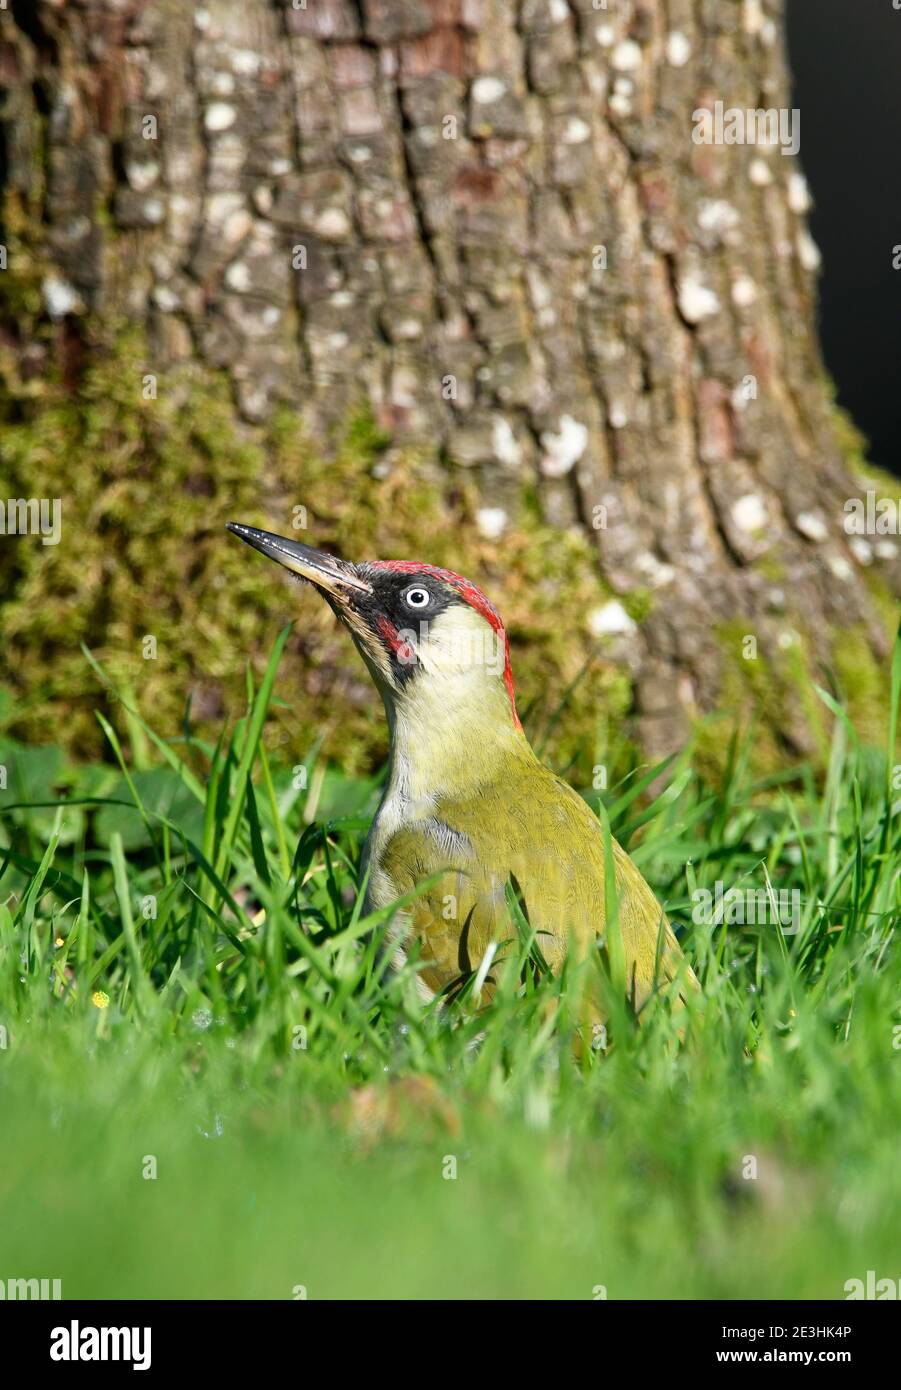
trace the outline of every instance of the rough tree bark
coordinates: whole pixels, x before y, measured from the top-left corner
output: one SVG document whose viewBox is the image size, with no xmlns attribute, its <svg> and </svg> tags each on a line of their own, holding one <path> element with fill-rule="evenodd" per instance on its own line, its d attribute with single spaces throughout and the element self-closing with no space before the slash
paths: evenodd
<svg viewBox="0 0 901 1390">
<path fill-rule="evenodd" d="M 536 487 L 548 524 L 589 528 L 602 575 L 617 593 L 650 590 L 650 612 L 638 631 L 615 601 L 597 619 L 632 672 L 641 738 L 654 751 L 676 746 L 694 714 L 717 700 L 725 660 L 716 629 L 739 618 L 766 651 L 800 633 L 811 658 L 829 662 L 835 631 L 856 627 L 879 655 L 886 639 L 867 585 L 866 566 L 883 562 L 865 542 L 849 550 L 841 504 L 861 491 L 840 456 L 814 328 L 816 251 L 804 224 L 807 194 L 797 161 L 770 145 L 696 145 L 691 115 L 697 107 L 790 108 L 779 0 L 205 0 L 32 0 L 2 14 L 6 186 L 38 209 L 50 270 L 43 287 L 61 353 L 78 361 L 85 315 L 145 323 L 161 366 L 196 356 L 229 372 L 238 413 L 256 423 L 287 400 L 324 436 L 365 394 L 379 422 L 400 438 L 423 439 L 479 479 L 486 532 L 514 523 L 525 485 Z M 802 749 L 808 739 L 802 708 L 786 709 L 783 736 Z"/>
</svg>

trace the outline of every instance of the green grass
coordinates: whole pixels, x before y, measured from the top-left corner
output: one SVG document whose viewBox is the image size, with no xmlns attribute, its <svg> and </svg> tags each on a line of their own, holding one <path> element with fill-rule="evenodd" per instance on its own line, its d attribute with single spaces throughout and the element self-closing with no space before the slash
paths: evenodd
<svg viewBox="0 0 901 1390">
<path fill-rule="evenodd" d="M 612 1016 L 607 1050 L 573 1049 L 581 979 L 573 971 L 554 981 L 523 965 L 532 944 L 512 931 L 497 997 L 486 1007 L 470 996 L 441 1011 L 416 1003 L 415 956 L 401 973 L 387 971 L 377 948 L 388 919 L 363 917 L 357 861 L 379 786 L 312 763 L 301 772 L 269 762 L 262 739 L 284 633 L 259 691 L 249 686 L 246 712 L 214 748 L 184 730 L 164 740 L 117 698 L 99 715 L 117 765 L 72 768 L 56 750 L 0 742 L 0 1052 L 0 1107 L 6 1140 L 0 1172 L 0 1277 L 61 1277 L 64 1297 L 352 1297 L 647 1297 L 841 1298 L 848 1278 L 901 1277 L 898 1145 L 901 1132 L 901 968 L 895 935 L 899 906 L 899 804 L 893 780 L 894 721 L 881 750 L 862 746 L 837 703 L 822 693 L 833 730 L 829 773 L 820 782 L 803 766 L 755 783 L 748 772 L 750 740 L 733 741 L 720 783 L 706 786 L 693 768 L 692 749 L 603 793 L 608 820 L 664 902 L 703 984 L 703 1005 L 679 1020 L 656 998 L 637 1027 L 622 1009 Z M 716 885 L 800 894 L 798 931 L 692 920 L 693 894 Z M 895 653 L 893 707 L 897 712 L 901 657 Z"/>
</svg>

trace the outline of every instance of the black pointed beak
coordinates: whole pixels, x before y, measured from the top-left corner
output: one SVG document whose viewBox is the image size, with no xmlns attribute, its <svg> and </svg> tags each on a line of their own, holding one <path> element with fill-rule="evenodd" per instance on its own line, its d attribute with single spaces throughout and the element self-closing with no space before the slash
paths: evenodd
<svg viewBox="0 0 901 1390">
<path fill-rule="evenodd" d="M 227 523 L 227 529 L 251 546 L 334 598 L 347 600 L 351 591 L 372 593 L 371 585 L 361 577 L 353 565 L 325 552 L 256 528 L 237 523 Z"/>
</svg>

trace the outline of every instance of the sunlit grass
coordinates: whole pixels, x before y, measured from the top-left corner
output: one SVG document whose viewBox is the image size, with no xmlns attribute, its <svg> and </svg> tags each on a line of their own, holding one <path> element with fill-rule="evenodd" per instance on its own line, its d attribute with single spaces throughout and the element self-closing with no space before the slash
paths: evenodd
<svg viewBox="0 0 901 1390">
<path fill-rule="evenodd" d="M 258 691 L 249 687 L 245 716 L 212 748 L 189 732 L 165 740 L 121 702 L 100 717 L 118 767 L 69 769 L 55 750 L 0 744 L 7 785 L 0 795 L 0 1098 L 7 1146 L 0 1170 L 0 1275 L 63 1277 L 65 1296 L 462 1297 L 842 1297 L 844 1282 L 871 1269 L 898 1278 L 901 984 L 897 945 L 899 833 L 893 759 L 901 662 L 895 653 L 893 719 L 882 750 L 862 747 L 839 706 L 822 692 L 835 726 L 828 774 L 820 780 L 801 767 L 756 784 L 748 769 L 748 743 L 736 739 L 718 785 L 706 786 L 693 768 L 692 749 L 603 793 L 606 815 L 664 903 L 703 985 L 702 1003 L 679 1019 L 654 1000 L 636 1029 L 624 1015 L 612 1021 L 607 1049 L 577 1048 L 579 972 L 552 981 L 522 964 L 534 950 L 516 903 L 500 988 L 490 1004 L 465 991 L 450 1008 L 425 1008 L 417 1001 L 415 956 L 396 974 L 378 949 L 389 915 L 363 915 L 358 858 L 379 787 L 329 768 L 270 765 L 262 739 L 284 633 Z M 691 920 L 701 893 L 721 884 L 800 904 L 793 928 Z"/>
</svg>

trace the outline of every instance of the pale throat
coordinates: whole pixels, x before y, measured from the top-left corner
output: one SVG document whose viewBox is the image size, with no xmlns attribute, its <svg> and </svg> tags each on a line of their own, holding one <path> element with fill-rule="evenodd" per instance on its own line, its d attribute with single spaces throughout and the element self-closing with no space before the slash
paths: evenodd
<svg viewBox="0 0 901 1390">
<path fill-rule="evenodd" d="M 399 693 L 393 693 L 386 702 L 391 733 L 392 761 L 391 781 L 403 782 L 406 794 L 415 801 L 434 796 L 466 795 L 491 777 L 513 757 L 534 757 L 517 723 L 503 675 L 505 648 L 479 650 L 474 640 L 489 631 L 489 641 L 494 637 L 484 620 L 466 610 L 456 610 L 436 620 L 418 654 L 420 668 Z"/>
<path fill-rule="evenodd" d="M 409 692 L 394 700 L 389 716 L 391 735 L 391 780 L 402 779 L 406 795 L 416 801 L 429 797 L 467 794 L 493 776 L 511 755 L 529 749 L 524 736 L 514 723 L 509 697 L 501 681 L 495 681 L 496 689 L 485 689 L 485 682 L 467 684 L 444 681 L 426 687 L 426 678 L 417 678 Z"/>
</svg>

